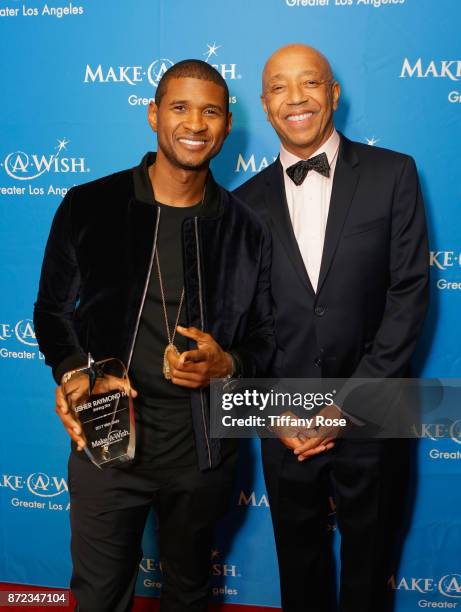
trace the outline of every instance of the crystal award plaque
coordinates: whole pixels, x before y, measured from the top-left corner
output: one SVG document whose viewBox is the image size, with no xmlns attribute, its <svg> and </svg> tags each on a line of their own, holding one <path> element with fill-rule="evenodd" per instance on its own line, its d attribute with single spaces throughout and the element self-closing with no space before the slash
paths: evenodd
<svg viewBox="0 0 461 612">
<path fill-rule="evenodd" d="M 84 450 L 94 464 L 100 468 L 117 465 L 133 459 L 135 451 L 135 425 L 133 403 L 127 371 L 123 363 L 117 359 L 111 358 L 105 360 L 91 363 L 86 367 L 71 371 L 64 375 L 61 385 L 65 398 L 74 417 L 80 424 L 86 444 Z"/>
</svg>

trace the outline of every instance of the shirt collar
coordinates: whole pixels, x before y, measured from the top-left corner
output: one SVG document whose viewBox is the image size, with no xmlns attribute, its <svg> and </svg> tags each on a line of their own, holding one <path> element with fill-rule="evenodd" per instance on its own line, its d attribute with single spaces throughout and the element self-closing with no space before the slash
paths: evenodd
<svg viewBox="0 0 461 612">
<path fill-rule="evenodd" d="M 311 158 L 324 152 L 327 156 L 330 167 L 339 148 L 340 140 L 338 132 L 334 128 L 333 131 L 329 138 L 309 157 Z M 303 159 L 288 151 L 281 144 L 280 149 L 280 161 L 284 171 L 292 165 L 302 160 Z"/>
<path fill-rule="evenodd" d="M 154 196 L 148 170 L 150 165 L 155 162 L 156 156 L 156 152 L 148 152 L 143 157 L 140 164 L 133 168 L 133 174 L 135 198 L 142 202 L 151 204 L 155 203 Z M 219 211 L 219 190 L 210 170 L 209 170 L 206 182 L 206 188 L 204 201 L 198 216 L 214 217 Z"/>
</svg>

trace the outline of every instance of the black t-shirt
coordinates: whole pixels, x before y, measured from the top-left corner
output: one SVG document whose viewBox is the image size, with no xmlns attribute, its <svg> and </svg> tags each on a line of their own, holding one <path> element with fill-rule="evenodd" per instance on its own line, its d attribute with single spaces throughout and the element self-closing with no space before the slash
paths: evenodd
<svg viewBox="0 0 461 612">
<path fill-rule="evenodd" d="M 132 382 L 139 395 L 135 400 L 137 417 L 137 454 L 142 456 L 144 460 L 153 461 L 159 465 L 190 466 L 196 463 L 190 404 L 190 391 L 186 388 L 176 385 L 163 377 L 163 356 L 168 343 L 156 258 L 154 260 L 130 369 Z M 183 220 L 200 212 L 201 203 L 185 209 L 156 203 L 160 210 L 160 215 L 157 239 L 157 251 L 161 271 L 170 335 L 174 331 L 184 280 L 183 270 L 181 230 Z M 187 351 L 187 339 L 176 332 L 174 343 L 179 352 Z M 181 325 L 187 325 L 185 304 L 183 304 L 179 321 Z"/>
</svg>

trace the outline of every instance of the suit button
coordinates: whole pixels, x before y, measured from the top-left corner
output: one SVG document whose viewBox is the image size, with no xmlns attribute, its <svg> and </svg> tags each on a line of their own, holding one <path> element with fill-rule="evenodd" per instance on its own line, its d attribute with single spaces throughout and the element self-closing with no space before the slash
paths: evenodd
<svg viewBox="0 0 461 612">
<path fill-rule="evenodd" d="M 322 359 L 319 357 L 317 357 L 314 361 L 314 365 L 319 368 L 322 366 Z"/>
<path fill-rule="evenodd" d="M 318 306 L 315 307 L 314 312 L 316 316 L 320 317 L 324 315 L 326 310 L 326 307 L 318 305 Z"/>
</svg>

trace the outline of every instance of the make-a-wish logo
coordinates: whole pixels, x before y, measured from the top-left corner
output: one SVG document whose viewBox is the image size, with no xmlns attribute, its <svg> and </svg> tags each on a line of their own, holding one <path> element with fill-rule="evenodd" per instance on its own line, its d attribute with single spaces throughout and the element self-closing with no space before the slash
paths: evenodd
<svg viewBox="0 0 461 612">
<path fill-rule="evenodd" d="M 68 486 L 64 477 L 53 475 L 49 475 L 43 472 L 35 472 L 26 476 L 14 474 L 4 474 L 0 475 L 0 489 L 16 492 L 26 489 L 35 496 L 45 498 L 49 498 L 58 496 L 68 492 Z"/>
<path fill-rule="evenodd" d="M 444 270 L 456 268 L 461 268 L 461 252 L 451 250 L 447 251 L 430 251 L 429 265 L 434 268 L 440 270 Z"/>
<path fill-rule="evenodd" d="M 399 78 L 404 79 L 438 79 L 445 83 L 461 81 L 461 59 L 447 60 L 426 60 L 420 57 L 416 60 L 412 60 L 406 57 L 403 61 L 400 71 Z M 450 104 L 461 104 L 461 92 L 459 88 L 448 92 L 447 99 Z"/>
<path fill-rule="evenodd" d="M 171 59 L 166 57 L 162 57 L 154 60 L 146 66 L 142 65 L 120 65 L 116 66 L 99 64 L 95 65 L 91 64 L 86 64 L 83 82 L 88 84 L 95 83 L 125 83 L 131 86 L 135 86 L 147 80 L 153 87 L 157 86 L 164 73 L 176 63 Z M 238 72 L 236 63 L 212 63 L 214 58 L 218 56 L 218 50 L 223 46 L 214 44 L 207 44 L 207 50 L 203 53 L 206 62 L 213 66 L 222 76 L 225 80 L 236 80 L 241 78 L 241 74 Z"/>
<path fill-rule="evenodd" d="M 399 78 L 445 78 L 453 81 L 457 81 L 461 80 L 461 60 L 434 60 L 426 61 L 421 57 L 416 60 L 412 61 L 408 58 L 404 58 Z"/>
<path fill-rule="evenodd" d="M 144 557 L 139 564 L 139 568 L 141 572 L 142 579 L 144 587 L 151 589 L 156 589 L 158 592 L 162 587 L 162 566 L 160 560 L 154 558 L 148 557 Z"/>
<path fill-rule="evenodd" d="M 49 476 L 48 474 L 41 472 L 37 472 L 29 475 L 26 481 L 27 487 L 30 492 L 36 496 L 48 498 L 55 497 L 68 492 L 68 485 L 64 478 L 60 478 L 55 476 Z"/>
<path fill-rule="evenodd" d="M 234 579 L 241 579 L 242 575 L 237 565 L 227 562 L 221 562 L 220 560 L 221 552 L 217 549 L 213 549 L 211 553 L 211 558 L 212 568 L 211 572 L 212 578 L 212 587 L 211 591 L 213 596 L 219 598 L 225 597 L 225 598 L 237 596 L 239 592 L 237 587 L 236 588 Z"/>
<path fill-rule="evenodd" d="M 438 251 L 430 251 L 429 265 L 434 272 L 434 278 L 437 289 L 442 290 L 457 291 L 461 291 L 461 252 L 452 250 Z M 439 271 L 445 272 L 446 275 L 441 276 Z"/>
<path fill-rule="evenodd" d="M 457 444 L 461 445 L 461 419 L 454 421 L 449 421 L 445 423 L 424 423 L 413 427 L 413 433 L 416 438 L 427 439 L 433 441 L 444 439 L 450 439 Z"/>
<path fill-rule="evenodd" d="M 211 553 L 211 560 L 212 564 L 211 573 L 213 577 L 225 577 L 240 578 L 241 574 L 239 568 L 234 564 L 227 562 L 221 562 L 220 557 L 220 551 L 217 549 L 213 549 Z"/>
<path fill-rule="evenodd" d="M 438 594 L 448 598 L 461 598 L 461 574 L 457 573 L 450 573 L 444 575 L 439 578 L 425 577 L 403 577 L 397 578 L 393 575 L 389 581 L 389 586 L 394 590 L 412 592 L 426 595 L 431 593 Z"/>
<path fill-rule="evenodd" d="M 255 507 L 262 508 L 260 507 L 269 508 L 269 503 L 268 498 L 266 494 L 258 493 L 258 496 L 255 491 L 248 492 L 241 490 L 238 498 L 237 505 L 240 506 L 246 506 Z"/>
<path fill-rule="evenodd" d="M 253 153 L 250 155 L 246 155 L 239 152 L 236 162 L 234 172 L 237 173 L 257 173 L 266 168 L 277 159 L 277 156 L 262 156 L 258 157 Z"/>
<path fill-rule="evenodd" d="M 438 440 L 452 440 L 461 446 L 461 418 L 454 421 L 447 420 L 447 423 L 423 423 L 416 425 L 412 428 L 412 432 L 415 438 L 431 440 L 435 442 Z"/>
<path fill-rule="evenodd" d="M 0 341 L 5 341 L 11 338 L 16 338 L 19 342 L 28 346 L 36 347 L 38 344 L 37 342 L 32 320 L 28 318 L 17 321 L 15 324 L 5 323 L 0 323 Z"/>
<path fill-rule="evenodd" d="M 86 166 L 86 161 L 84 157 L 70 157 L 63 154 L 70 142 L 67 138 L 58 139 L 58 140 L 53 152 L 49 153 L 30 153 L 20 150 L 8 153 L 1 164 L 8 176 L 16 180 L 23 181 L 29 181 L 34 180 L 46 174 L 76 174 L 87 173 L 91 170 Z"/>
</svg>

